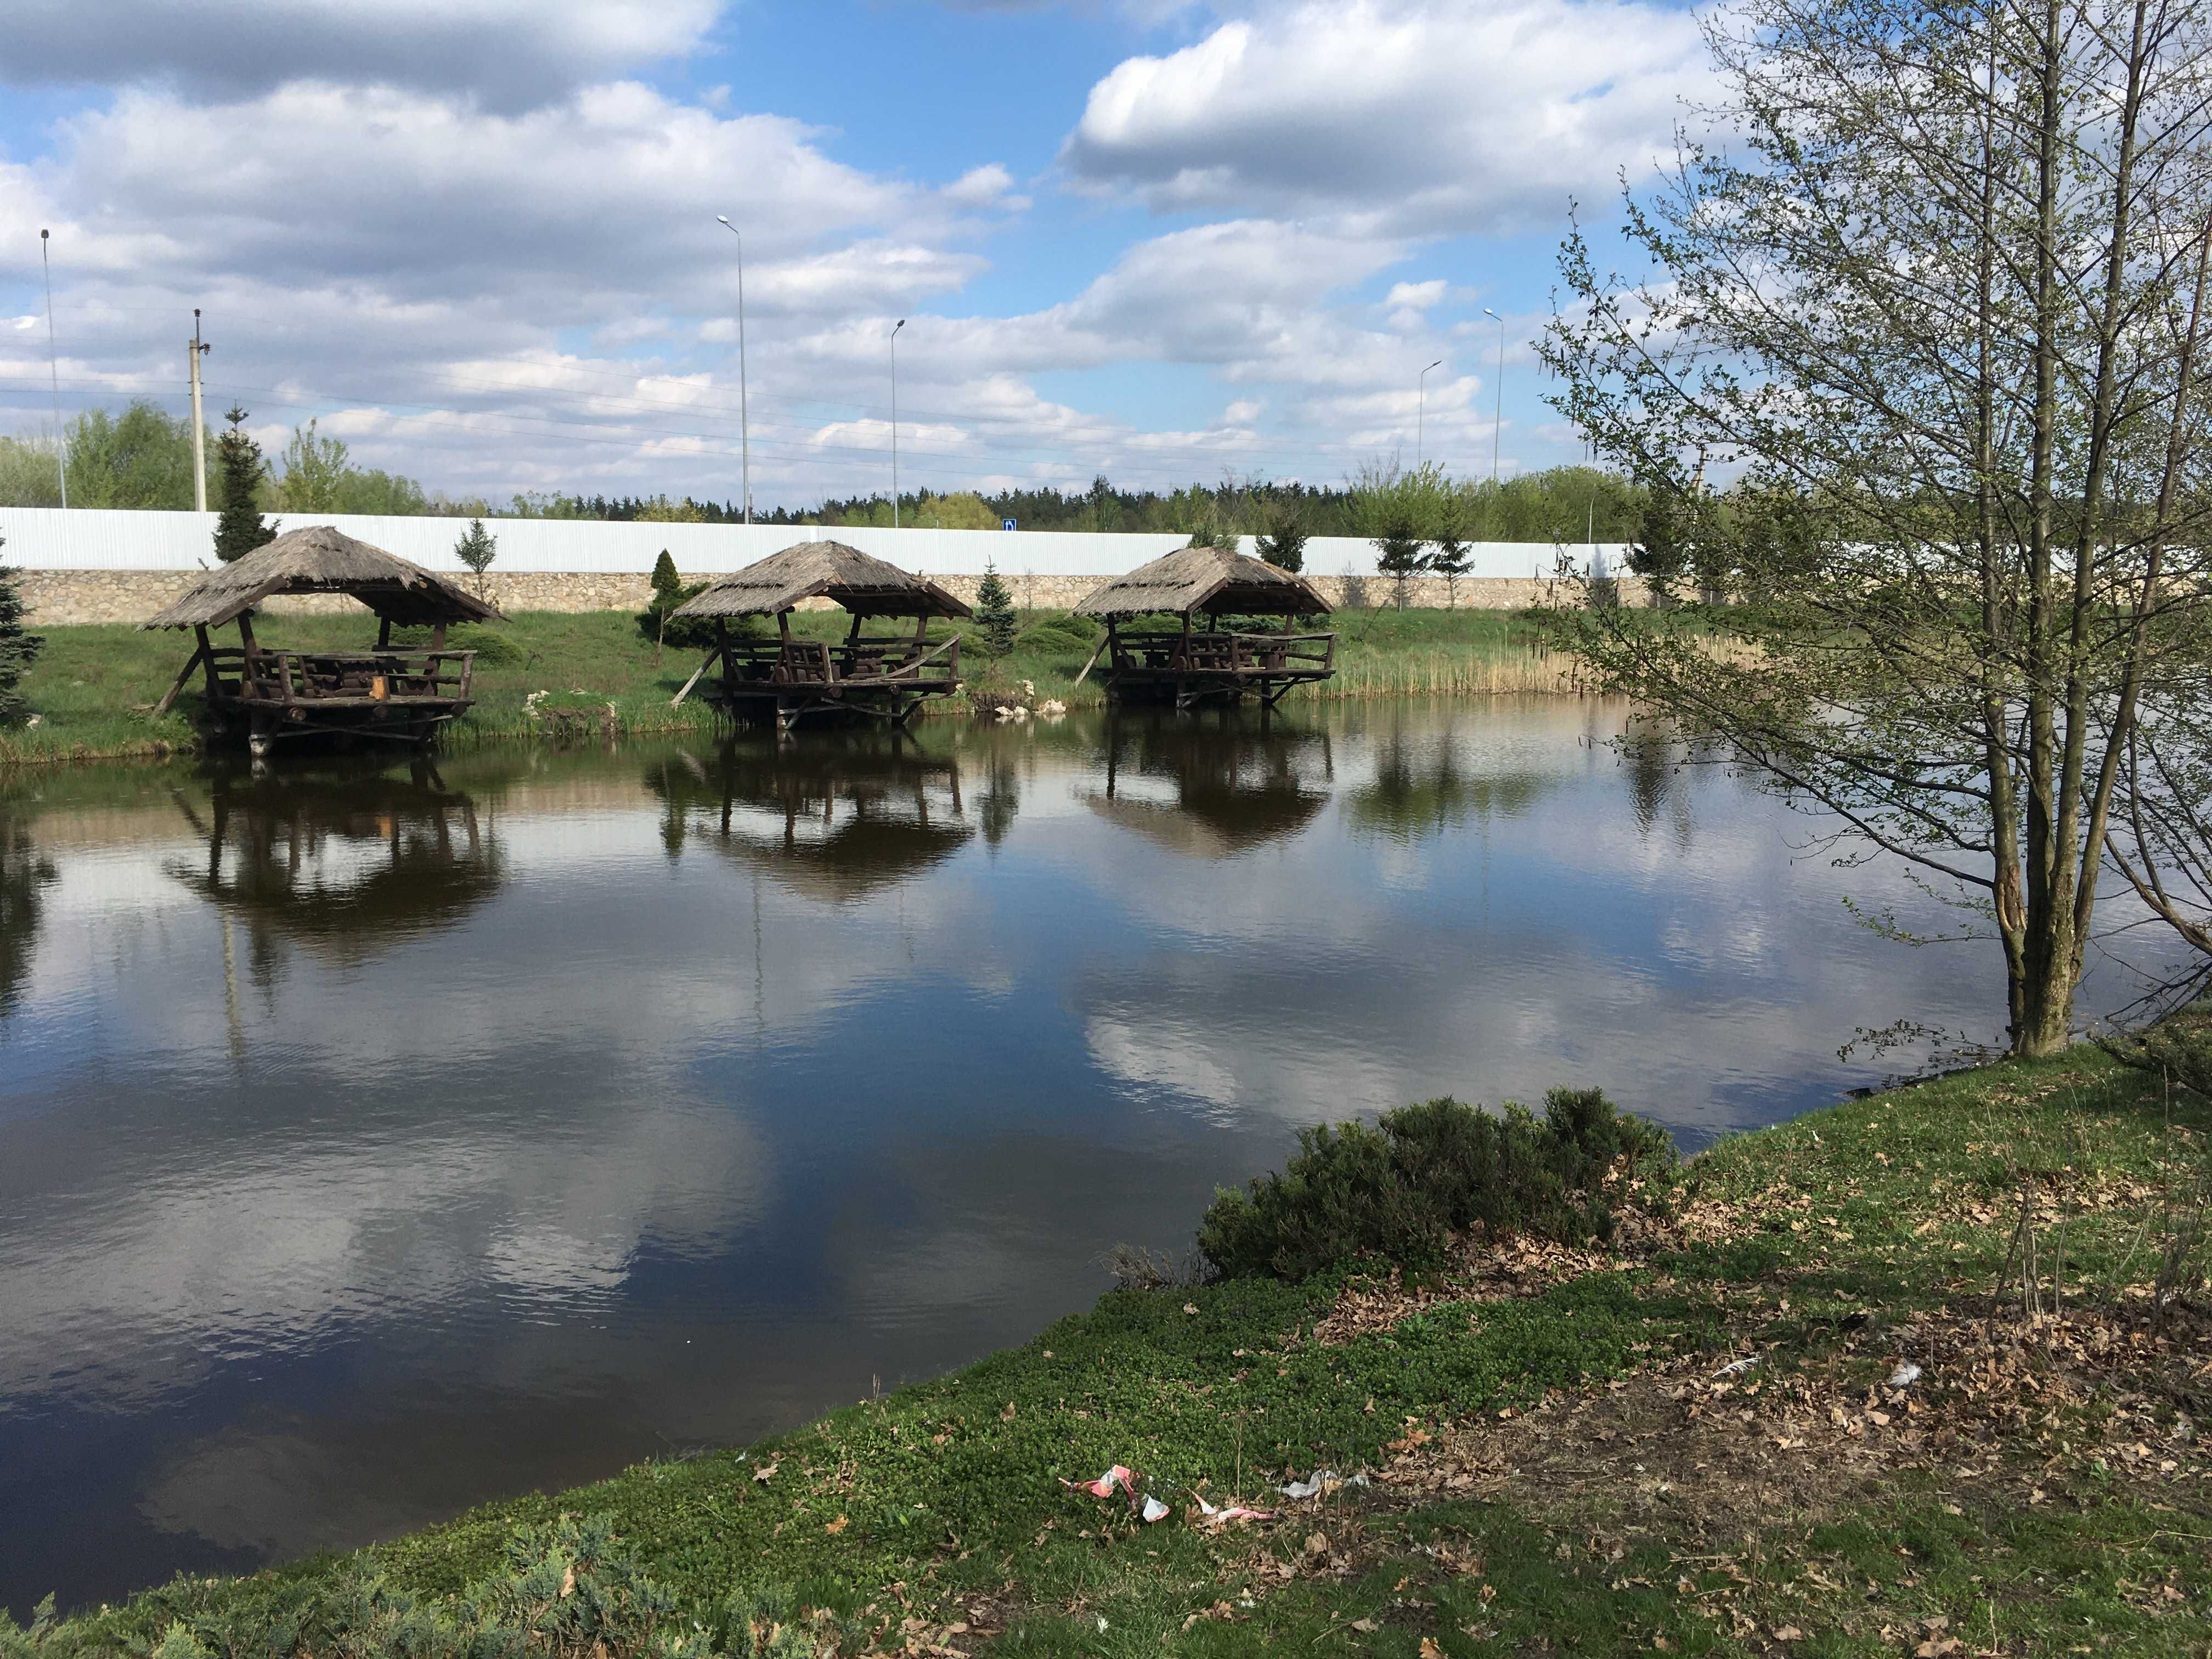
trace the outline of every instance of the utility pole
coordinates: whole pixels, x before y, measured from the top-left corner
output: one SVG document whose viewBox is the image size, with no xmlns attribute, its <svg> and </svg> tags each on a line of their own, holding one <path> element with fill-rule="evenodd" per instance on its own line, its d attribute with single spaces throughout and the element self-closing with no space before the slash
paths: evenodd
<svg viewBox="0 0 2212 1659">
<path fill-rule="evenodd" d="M 49 249 L 50 230 L 41 228 L 41 251 L 49 326 L 50 352 L 50 371 L 56 427 L 58 465 L 62 508 L 68 507 L 66 480 L 66 435 L 63 426 L 58 394 L 58 357 L 52 295 Z"/>
<path fill-rule="evenodd" d="M 200 308 L 194 307 L 195 333 L 188 346 L 191 393 L 191 446 L 195 512 L 207 513 L 206 477 L 204 464 L 201 357 L 211 348 L 202 341 L 200 332 Z"/>
<path fill-rule="evenodd" d="M 741 447 L 743 476 L 744 523 L 751 525 L 752 498 L 750 483 L 749 415 L 747 408 L 747 379 L 745 339 L 744 269 L 742 234 L 726 216 L 717 215 L 717 220 L 738 237 L 738 319 L 740 359 Z"/>
<path fill-rule="evenodd" d="M 891 446 L 893 486 L 894 529 L 899 527 L 899 484 L 898 481 L 896 377 L 896 337 L 904 325 L 906 319 L 900 319 L 890 336 L 891 404 Z"/>
<path fill-rule="evenodd" d="M 1503 362 L 1505 341 L 1505 320 L 1492 308 L 1485 307 L 1483 313 L 1498 321 L 1499 327 L 1499 340 L 1497 361 L 1496 409 L 1493 427 L 1493 486 L 1498 483 L 1499 465 L 1499 445 L 1502 429 Z"/>
<path fill-rule="evenodd" d="M 1417 380 L 1418 397 L 1417 420 L 1417 471 L 1425 462 L 1425 374 L 1442 364 L 1443 360 L 1437 360 L 1422 370 Z"/>
</svg>

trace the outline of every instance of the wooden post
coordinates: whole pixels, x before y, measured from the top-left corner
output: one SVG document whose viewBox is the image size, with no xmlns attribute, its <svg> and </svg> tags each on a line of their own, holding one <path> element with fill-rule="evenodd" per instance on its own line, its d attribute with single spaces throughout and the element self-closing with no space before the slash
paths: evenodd
<svg viewBox="0 0 2212 1659">
<path fill-rule="evenodd" d="M 204 666 L 206 694 L 211 708 L 219 694 L 220 680 L 212 651 L 212 645 L 206 626 L 201 625 L 194 629 L 198 645 L 198 656 Z"/>
<path fill-rule="evenodd" d="M 441 652 L 446 648 L 447 625 L 442 619 L 434 625 L 431 647 L 433 652 Z"/>
<path fill-rule="evenodd" d="M 391 623 L 389 616 L 380 616 L 378 634 L 375 648 L 379 652 L 387 651 L 390 646 Z"/>
<path fill-rule="evenodd" d="M 150 718 L 157 720 L 167 713 L 189 678 L 194 668 L 200 664 L 207 650 L 205 630 L 198 629 L 200 643 L 177 675 L 172 685 L 154 708 Z"/>
<path fill-rule="evenodd" d="M 240 613 L 236 620 L 240 635 L 243 657 L 240 672 L 240 696 L 242 700 L 251 700 L 258 694 L 258 650 L 252 629 L 250 611 Z"/>
</svg>

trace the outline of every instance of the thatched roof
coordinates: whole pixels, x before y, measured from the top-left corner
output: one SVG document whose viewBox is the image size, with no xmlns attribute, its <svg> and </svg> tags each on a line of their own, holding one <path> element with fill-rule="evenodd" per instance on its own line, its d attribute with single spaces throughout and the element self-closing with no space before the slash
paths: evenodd
<svg viewBox="0 0 2212 1659">
<path fill-rule="evenodd" d="M 1223 546 L 1180 548 L 1101 586 L 1074 607 L 1078 613 L 1103 617 L 1160 612 L 1208 611 L 1235 614 L 1320 615 L 1331 610 L 1316 589 L 1300 577 Z"/>
<path fill-rule="evenodd" d="M 678 617 L 723 617 L 781 613 L 809 598 L 825 597 L 856 615 L 962 617 L 972 615 L 970 607 L 937 585 L 835 540 L 802 542 L 716 581 L 672 614 Z"/>
<path fill-rule="evenodd" d="M 279 595 L 337 592 L 349 595 L 398 626 L 505 619 L 496 608 L 444 578 L 326 525 L 286 532 L 250 554 L 210 572 L 179 598 L 140 626 L 149 629 L 220 626 L 267 599 Z"/>
</svg>

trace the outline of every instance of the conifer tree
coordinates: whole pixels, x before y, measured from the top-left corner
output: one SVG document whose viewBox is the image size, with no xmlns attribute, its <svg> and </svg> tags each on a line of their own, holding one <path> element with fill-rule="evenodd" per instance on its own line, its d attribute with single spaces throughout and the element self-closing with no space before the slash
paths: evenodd
<svg viewBox="0 0 2212 1659">
<path fill-rule="evenodd" d="M 1010 592 L 996 571 L 994 561 L 987 561 L 986 571 L 979 586 L 975 616 L 982 635 L 985 649 L 994 658 L 1002 657 L 1012 651 L 1019 623 Z"/>
<path fill-rule="evenodd" d="M 28 710 L 18 690 L 21 678 L 43 647 L 43 638 L 26 634 L 22 627 L 23 605 L 14 572 L 0 562 L 0 726 L 21 720 Z"/>
<path fill-rule="evenodd" d="M 231 562 L 275 538 L 277 527 L 263 524 L 257 493 L 266 466 L 258 444 L 242 428 L 249 412 L 234 405 L 224 416 L 229 426 L 216 440 L 222 497 L 213 547 L 219 562 Z"/>
<path fill-rule="evenodd" d="M 459 562 L 477 576 L 480 595 L 483 592 L 485 572 L 495 558 L 496 538 L 485 531 L 482 518 L 472 518 L 470 528 L 457 542 L 455 554 Z M 664 552 L 662 558 L 665 562 L 668 556 Z"/>
</svg>

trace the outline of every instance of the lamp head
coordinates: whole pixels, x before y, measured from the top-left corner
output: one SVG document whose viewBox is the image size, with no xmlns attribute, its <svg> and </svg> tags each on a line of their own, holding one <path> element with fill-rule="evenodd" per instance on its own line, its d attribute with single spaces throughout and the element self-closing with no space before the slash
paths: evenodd
<svg viewBox="0 0 2212 1659">
<path fill-rule="evenodd" d="M 1425 374 L 1435 368 L 1442 365 L 1443 360 L 1436 360 L 1425 368 L 1421 373 Z"/>
<path fill-rule="evenodd" d="M 1492 308 L 1486 307 L 1482 309 L 1485 314 L 1502 322 L 1504 319 Z"/>
</svg>

